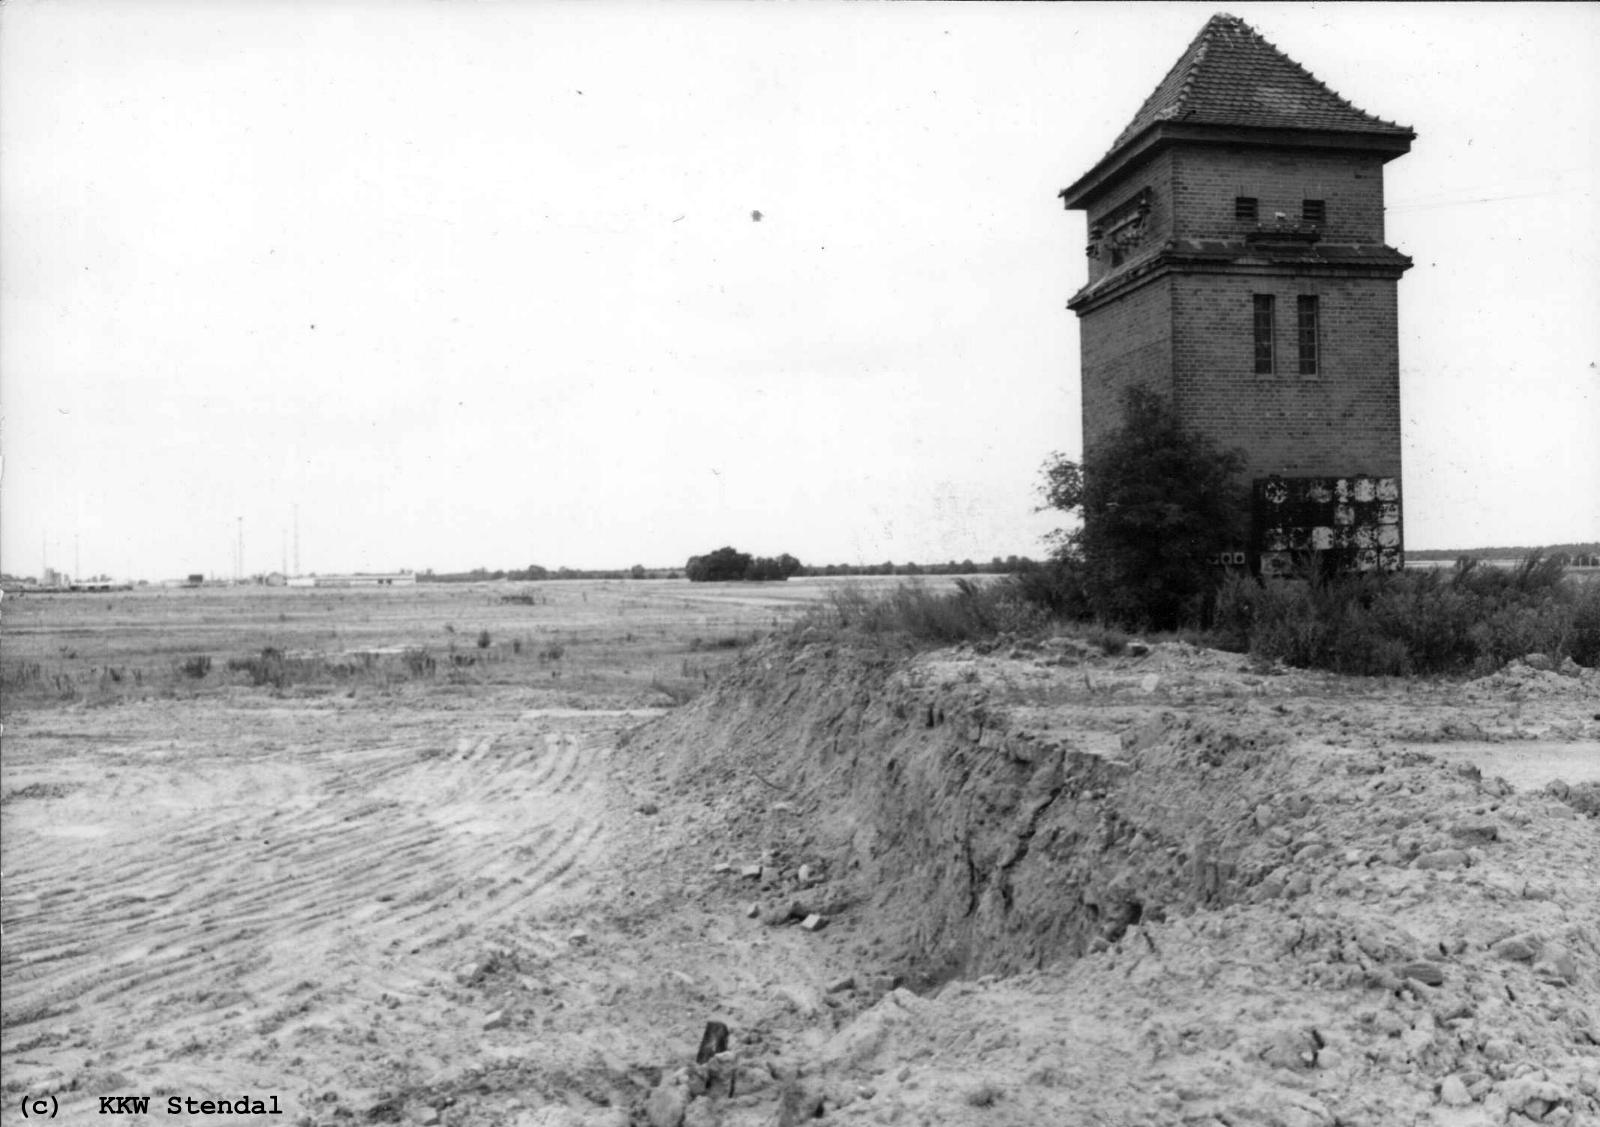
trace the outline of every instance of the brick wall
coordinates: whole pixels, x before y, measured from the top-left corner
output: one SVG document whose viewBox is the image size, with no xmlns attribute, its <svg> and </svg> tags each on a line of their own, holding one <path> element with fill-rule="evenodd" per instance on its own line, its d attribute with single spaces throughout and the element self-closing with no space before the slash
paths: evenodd
<svg viewBox="0 0 1600 1127">
<path fill-rule="evenodd" d="M 1185 147 L 1173 150 L 1170 173 L 1174 235 L 1187 238 L 1238 238 L 1250 225 L 1235 220 L 1235 198 L 1240 196 L 1257 197 L 1261 222 L 1271 222 L 1275 213 L 1282 210 L 1290 221 L 1299 221 L 1303 199 L 1324 199 L 1328 218 L 1320 227 L 1325 241 L 1336 243 L 1382 243 L 1384 239 L 1383 198 L 1383 165 L 1379 156 L 1366 154 L 1323 154 L 1290 150 L 1263 150 L 1244 147 Z"/>
<path fill-rule="evenodd" d="M 1127 388 L 1142 384 L 1171 396 L 1173 383 L 1172 279 L 1162 279 L 1130 292 L 1081 318 L 1080 331 L 1083 383 L 1082 403 L 1085 449 L 1122 423 L 1122 396 Z"/>
<path fill-rule="evenodd" d="M 1386 279 L 1265 277 L 1186 275 L 1171 279 L 1170 318 L 1176 407 L 1188 422 L 1223 445 L 1242 447 L 1249 458 L 1248 477 L 1277 473 L 1287 476 L 1399 475 L 1401 458 L 1396 283 Z M 1297 375 L 1296 296 L 1317 294 L 1321 324 L 1319 374 L 1313 377 Z M 1277 374 L 1261 377 L 1254 373 L 1253 294 L 1275 294 Z M 1096 369 L 1085 346 L 1086 415 L 1090 376 Z"/>
</svg>

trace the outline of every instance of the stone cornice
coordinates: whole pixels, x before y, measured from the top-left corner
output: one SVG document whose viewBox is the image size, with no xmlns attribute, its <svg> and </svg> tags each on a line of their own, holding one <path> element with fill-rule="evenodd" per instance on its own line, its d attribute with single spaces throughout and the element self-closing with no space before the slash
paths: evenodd
<svg viewBox="0 0 1600 1127">
<path fill-rule="evenodd" d="M 1231 243 L 1188 250 L 1170 244 L 1159 251 L 1081 289 L 1067 302 L 1067 307 L 1082 316 L 1131 291 L 1171 275 L 1228 275 L 1254 277 L 1363 278 L 1398 280 L 1413 263 L 1409 257 L 1391 247 L 1324 247 L 1305 253 L 1263 253 Z"/>
</svg>

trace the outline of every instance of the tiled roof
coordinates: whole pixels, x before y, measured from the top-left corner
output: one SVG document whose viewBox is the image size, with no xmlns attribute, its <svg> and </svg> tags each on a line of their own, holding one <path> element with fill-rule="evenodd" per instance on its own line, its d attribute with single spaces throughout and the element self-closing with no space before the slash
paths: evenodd
<svg viewBox="0 0 1600 1127">
<path fill-rule="evenodd" d="M 1411 129 L 1373 116 L 1351 105 L 1235 16 L 1219 14 L 1212 17 L 1113 144 L 1113 152 L 1157 122 L 1184 122 L 1208 125 L 1304 129 L 1413 136 Z"/>
</svg>

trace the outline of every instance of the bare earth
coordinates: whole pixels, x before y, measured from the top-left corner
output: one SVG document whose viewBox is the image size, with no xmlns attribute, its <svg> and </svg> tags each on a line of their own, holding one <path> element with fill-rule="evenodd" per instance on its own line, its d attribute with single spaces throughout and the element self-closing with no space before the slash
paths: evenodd
<svg viewBox="0 0 1600 1127">
<path fill-rule="evenodd" d="M 1600 838 L 1585 782 L 1600 783 L 1600 678 L 1515 668 L 1469 683 L 1373 683 L 1250 668 L 1244 658 L 1167 643 L 1142 656 L 1105 657 L 1069 641 L 891 659 L 829 642 L 747 645 L 827 588 L 572 583 L 387 592 L 179 592 L 6 600 L 3 865 L 3 1126 L 22 1122 L 23 1097 L 56 1098 L 64 1121 L 97 1113 L 104 1096 L 167 1098 L 276 1100 L 282 1114 L 224 1116 L 230 1123 L 791 1124 L 806 1116 L 879 1123 L 1277 1124 L 1595 1122 L 1600 1114 Z M 333 662 L 298 683 L 256 685 L 226 664 L 268 646 Z M 729 1025 L 731 1054 L 693 1065 L 704 1024 Z M 200 653 L 214 659 L 205 677 L 185 677 L 174 665 Z M 411 671 L 400 651 L 426 648 L 437 668 Z"/>
</svg>

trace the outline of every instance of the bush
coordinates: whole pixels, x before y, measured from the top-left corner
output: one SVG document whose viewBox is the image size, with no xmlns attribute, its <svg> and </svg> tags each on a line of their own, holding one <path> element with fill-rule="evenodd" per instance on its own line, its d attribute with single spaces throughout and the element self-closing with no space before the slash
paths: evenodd
<svg viewBox="0 0 1600 1127">
<path fill-rule="evenodd" d="M 1015 572 L 1000 581 L 1000 585 L 1021 601 L 1040 608 L 1052 617 L 1069 620 L 1083 620 L 1092 616 L 1086 585 L 1085 567 L 1081 558 L 1074 556 L 1060 556 L 1041 563 L 1024 561 Z"/>
<path fill-rule="evenodd" d="M 181 663 L 179 668 L 182 674 L 193 679 L 204 679 L 210 672 L 212 665 L 212 660 L 210 656 L 202 655 L 196 655 L 188 658 Z"/>
<path fill-rule="evenodd" d="M 257 687 L 267 685 L 281 689 L 288 682 L 288 666 L 282 652 L 273 647 L 265 647 L 258 656 L 228 660 L 229 672 L 244 672 L 249 676 L 252 684 Z"/>
<path fill-rule="evenodd" d="M 980 584 L 958 578 L 955 592 L 935 593 L 919 583 L 904 583 L 887 592 L 872 595 L 853 585 L 831 592 L 827 601 L 796 622 L 795 631 L 820 630 L 938 645 L 977 641 L 1003 633 L 1029 633 L 1045 628 L 1049 618 L 1041 608 L 1026 601 L 1007 583 Z"/>
<path fill-rule="evenodd" d="M 1165 399 L 1147 389 L 1133 388 L 1126 394 L 1122 427 L 1091 448 L 1081 466 L 1058 455 L 1045 465 L 1042 491 L 1047 507 L 1082 515 L 1083 529 L 1064 537 L 1056 555 L 1064 569 L 1078 568 L 1084 602 L 1096 617 L 1125 627 L 1168 629 L 1202 618 L 1217 578 L 1209 559 L 1243 541 L 1248 513 L 1246 490 L 1235 479 L 1245 463 L 1240 452 L 1219 450 L 1205 436 L 1186 430 Z"/>
<path fill-rule="evenodd" d="M 1511 569 L 1488 568 L 1464 559 L 1451 571 L 1409 571 L 1392 575 L 1369 574 L 1323 577 L 1312 571 L 1305 580 L 1266 583 L 1232 576 L 1218 589 L 1214 632 L 1220 645 L 1248 651 L 1260 659 L 1351 674 L 1386 675 L 1486 673 L 1534 651 L 1592 666 L 1600 663 L 1600 584 L 1567 580 L 1561 562 L 1533 553 Z"/>
<path fill-rule="evenodd" d="M 481 649 L 488 649 L 492 642 L 491 633 L 486 629 L 481 629 L 476 640 L 477 647 Z"/>
</svg>

